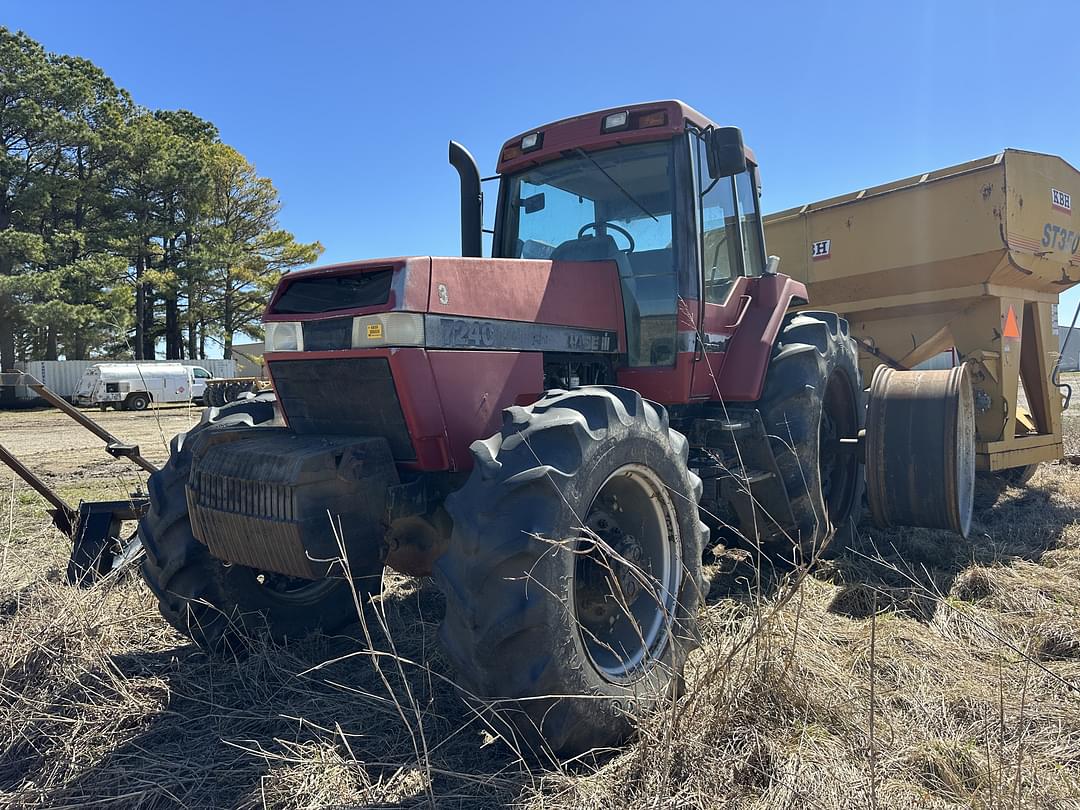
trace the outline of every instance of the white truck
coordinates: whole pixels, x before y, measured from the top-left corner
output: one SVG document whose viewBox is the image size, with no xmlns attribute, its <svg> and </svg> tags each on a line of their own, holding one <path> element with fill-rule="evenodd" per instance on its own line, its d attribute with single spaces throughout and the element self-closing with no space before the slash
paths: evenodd
<svg viewBox="0 0 1080 810">
<path fill-rule="evenodd" d="M 213 375 L 202 367 L 183 365 L 179 363 L 133 363 L 99 363 L 85 369 L 73 397 L 76 405 L 91 406 L 96 405 L 103 411 L 111 406 L 118 410 L 144 410 L 152 403 L 164 403 L 187 402 L 201 399 L 207 382 Z"/>
</svg>

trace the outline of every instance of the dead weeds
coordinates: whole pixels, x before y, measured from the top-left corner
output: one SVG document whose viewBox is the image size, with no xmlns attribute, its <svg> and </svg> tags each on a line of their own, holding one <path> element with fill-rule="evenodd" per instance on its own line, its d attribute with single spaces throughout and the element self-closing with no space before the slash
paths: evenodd
<svg viewBox="0 0 1080 810">
<path fill-rule="evenodd" d="M 434 639 L 443 601 L 426 583 L 390 575 L 383 596 L 364 612 L 367 628 L 279 647 L 259 644 L 239 660 L 211 659 L 176 635 L 157 614 L 155 601 L 136 576 L 79 591 L 60 582 L 67 552 L 40 505 L 20 487 L 5 487 L 0 532 L 0 807 L 135 807 L 520 806 L 541 808 L 770 807 L 1077 807 L 1080 792 L 1080 467 L 1047 464 L 1026 489 L 987 492 L 969 541 L 934 532 L 864 530 L 858 545 L 824 560 L 811 577 L 792 572 L 756 577 L 753 559 L 733 551 L 716 554 L 701 649 L 692 657 L 684 695 L 664 712 L 641 719 L 639 737 L 625 748 L 556 768 L 540 769 L 522 761 L 476 716 L 450 683 Z"/>
</svg>

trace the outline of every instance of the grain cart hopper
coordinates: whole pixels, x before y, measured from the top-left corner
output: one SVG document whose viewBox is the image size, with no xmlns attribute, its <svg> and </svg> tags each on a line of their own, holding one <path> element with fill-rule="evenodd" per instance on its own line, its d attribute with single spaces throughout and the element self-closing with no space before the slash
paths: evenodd
<svg viewBox="0 0 1080 810">
<path fill-rule="evenodd" d="M 1062 457 L 1062 404 L 1055 373 L 1059 349 L 1054 321 L 1059 293 L 1080 281 L 1080 214 L 1072 209 L 1080 200 L 1080 172 L 1058 157 L 1010 149 L 997 155 L 772 214 L 764 220 L 769 249 L 781 257 L 783 270 L 806 284 L 812 302 L 846 316 L 860 348 L 860 366 L 867 381 L 878 366 L 909 369 L 953 347 L 972 372 L 977 431 L 977 467 L 982 470 L 1004 473 L 1016 483 L 1027 479 L 1037 463 Z"/>
<path fill-rule="evenodd" d="M 702 591 L 702 553 L 711 533 L 739 539 L 809 563 L 832 535 L 849 531 L 861 499 L 861 447 L 887 476 L 910 471 L 912 448 L 903 424 L 934 425 L 920 449 L 925 492 L 898 483 L 878 506 L 894 521 L 965 528 L 970 514 L 974 436 L 966 371 L 897 372 L 897 382 L 919 383 L 921 395 L 896 397 L 887 385 L 870 404 L 894 429 L 860 439 L 865 401 L 848 324 L 832 312 L 791 312 L 809 300 L 804 284 L 776 273 L 761 236 L 756 162 L 737 128 L 721 127 L 678 101 L 601 110 L 515 135 L 501 148 L 493 258 L 481 258 L 482 195 L 479 172 L 469 153 L 452 142 L 449 157 L 461 176 L 462 257 L 417 256 L 354 262 L 289 274 L 280 281 L 265 313 L 266 361 L 275 391 L 212 410 L 199 426 L 174 440 L 169 461 L 149 482 L 150 509 L 139 525 L 146 552 L 144 575 L 171 624 L 209 649 L 264 631 L 279 639 L 339 627 L 355 618 L 355 592 L 377 588 L 384 563 L 411 575 L 433 574 L 448 604 L 439 637 L 466 693 L 494 701 L 521 746 L 562 755 L 614 744 L 627 733 L 634 712 L 658 707 L 671 695 L 693 641 Z"/>
</svg>

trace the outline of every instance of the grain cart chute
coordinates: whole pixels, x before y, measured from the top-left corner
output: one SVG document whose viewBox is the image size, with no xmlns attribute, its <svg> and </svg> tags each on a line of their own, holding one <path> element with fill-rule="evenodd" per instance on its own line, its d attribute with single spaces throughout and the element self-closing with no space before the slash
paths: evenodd
<svg viewBox="0 0 1080 810">
<path fill-rule="evenodd" d="M 212 410 L 202 424 L 174 441 L 168 464 L 149 481 L 151 508 L 139 526 L 147 554 L 143 572 L 169 622 L 211 649 L 263 630 L 278 638 L 337 628 L 355 617 L 354 591 L 377 587 L 384 563 L 410 574 L 433 574 L 448 603 L 439 637 L 467 693 L 496 701 L 523 746 L 564 755 L 614 744 L 630 730 L 632 713 L 658 706 L 674 692 L 693 639 L 703 589 L 702 552 L 711 534 L 765 544 L 779 555 L 811 563 L 826 541 L 849 530 L 861 503 L 862 449 L 881 456 L 885 478 L 911 466 L 910 448 L 902 431 L 861 439 L 865 402 L 848 324 L 832 312 L 791 312 L 809 300 L 805 287 L 768 263 L 758 209 L 757 164 L 737 128 L 719 127 L 681 102 L 666 101 L 590 113 L 521 133 L 502 146 L 492 258 L 480 258 L 482 200 L 477 165 L 462 147 L 451 143 L 450 157 L 461 176 L 463 257 L 420 256 L 360 261 L 286 275 L 264 314 L 267 367 L 276 391 Z M 950 372 L 898 372 L 871 403 L 886 424 L 939 424 L 921 449 L 928 480 L 970 493 L 973 432 L 963 429 L 972 398 L 963 369 Z M 928 488 L 922 497 L 943 507 L 928 525 L 965 527 L 971 503 Z M 912 522 L 910 502 L 898 497 L 877 506 L 890 522 Z M 919 383 L 919 397 L 893 397 L 903 380 Z"/>
<path fill-rule="evenodd" d="M 1054 373 L 1059 350 L 1053 319 L 1059 294 L 1080 281 L 1080 192 L 1080 172 L 1059 157 L 1010 149 L 997 155 L 776 213 L 765 218 L 765 231 L 771 251 L 781 256 L 783 271 L 805 282 L 813 305 L 831 308 L 846 317 L 861 348 L 860 364 L 867 381 L 880 364 L 905 370 L 953 347 L 972 373 L 979 470 L 998 472 L 1017 483 L 1027 479 L 1037 463 L 1062 457 L 1062 400 Z"/>
</svg>

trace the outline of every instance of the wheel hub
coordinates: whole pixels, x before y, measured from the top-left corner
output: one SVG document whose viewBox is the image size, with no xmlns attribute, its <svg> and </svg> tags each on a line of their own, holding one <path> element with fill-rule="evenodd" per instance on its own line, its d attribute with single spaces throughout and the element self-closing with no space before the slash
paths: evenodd
<svg viewBox="0 0 1080 810">
<path fill-rule="evenodd" d="M 575 548 L 573 605 L 585 651 L 596 670 L 611 681 L 627 683 L 638 679 L 666 649 L 671 622 L 676 612 L 681 566 L 680 538 L 671 496 L 656 473 L 641 464 L 627 464 L 608 477 L 593 500 Z"/>
<path fill-rule="evenodd" d="M 634 536 L 623 531 L 614 517 L 606 510 L 595 509 L 586 526 L 590 535 L 580 551 L 588 556 L 591 564 L 584 567 L 584 587 L 579 593 L 579 608 L 582 612 L 581 620 L 590 627 L 611 625 L 620 613 L 637 598 L 640 592 L 642 578 L 651 576 L 651 566 L 644 560 L 641 545 Z"/>
</svg>

